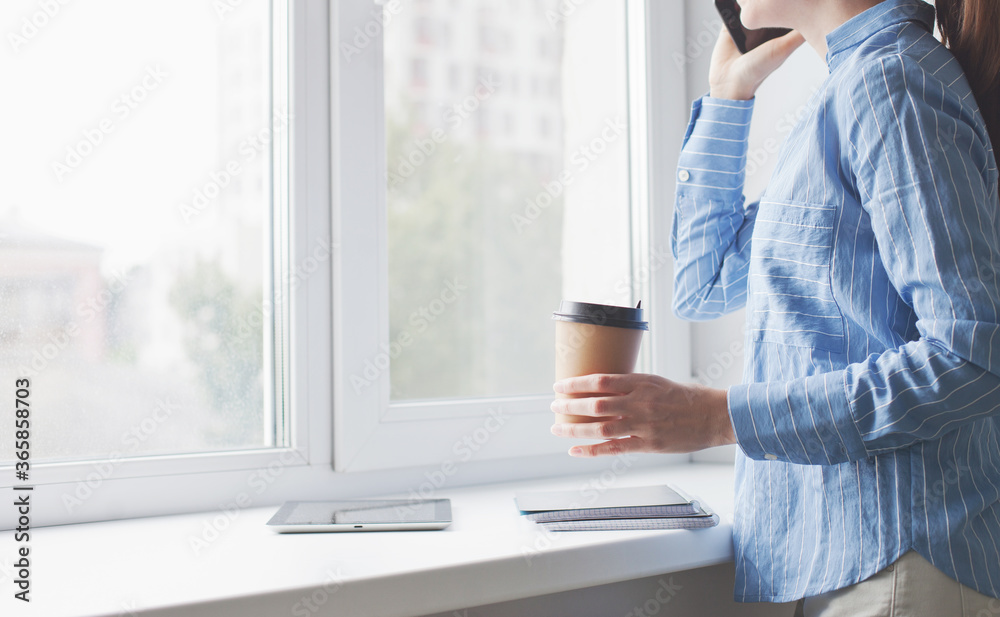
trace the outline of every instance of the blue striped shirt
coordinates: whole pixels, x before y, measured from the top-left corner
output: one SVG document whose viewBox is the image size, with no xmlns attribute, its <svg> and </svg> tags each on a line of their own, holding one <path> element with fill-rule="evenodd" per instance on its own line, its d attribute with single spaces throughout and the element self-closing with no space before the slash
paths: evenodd
<svg viewBox="0 0 1000 617">
<path fill-rule="evenodd" d="M 746 359 L 743 384 L 728 389 L 729 410 L 741 451 L 736 460 L 736 600 L 788 601 L 848 586 L 866 579 L 913 548 L 947 575 L 984 594 L 1000 598 L 1000 286 L 1000 228 L 996 164 L 983 119 L 957 60 L 932 35 L 933 9 L 922 0 L 888 0 L 844 23 L 827 37 L 829 76 L 782 147 L 774 174 L 759 202 L 745 203 L 742 193 L 752 102 L 705 98 L 695 102 L 680 161 L 672 243 L 676 261 L 674 311 L 684 318 L 704 321 L 746 306 Z"/>
</svg>

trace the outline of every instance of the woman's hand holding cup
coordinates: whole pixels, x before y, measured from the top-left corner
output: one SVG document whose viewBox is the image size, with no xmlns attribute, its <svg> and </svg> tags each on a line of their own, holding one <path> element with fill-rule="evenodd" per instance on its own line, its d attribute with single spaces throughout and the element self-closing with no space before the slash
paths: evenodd
<svg viewBox="0 0 1000 617">
<path fill-rule="evenodd" d="M 597 444 L 572 447 L 569 453 L 574 456 L 620 455 L 629 452 L 686 453 L 710 447 L 737 443 L 728 412 L 727 391 L 694 384 L 677 383 L 656 375 L 640 374 L 596 374 L 560 380 L 554 386 L 555 393 L 569 396 L 586 394 L 588 398 L 564 398 L 555 400 L 550 407 L 555 414 L 587 417 L 593 421 L 582 423 L 557 423 L 552 428 L 552 433 L 560 437 L 607 440 Z"/>
</svg>

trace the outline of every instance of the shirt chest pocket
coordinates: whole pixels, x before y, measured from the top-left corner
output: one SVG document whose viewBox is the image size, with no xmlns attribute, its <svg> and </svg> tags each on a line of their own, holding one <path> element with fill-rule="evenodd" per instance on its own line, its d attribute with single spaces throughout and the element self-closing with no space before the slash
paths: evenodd
<svg viewBox="0 0 1000 617">
<path fill-rule="evenodd" d="M 833 294 L 831 277 L 836 211 L 835 206 L 761 200 L 752 237 L 749 277 L 748 327 L 753 340 L 842 353 L 845 345 L 845 328 L 843 318 Z"/>
</svg>

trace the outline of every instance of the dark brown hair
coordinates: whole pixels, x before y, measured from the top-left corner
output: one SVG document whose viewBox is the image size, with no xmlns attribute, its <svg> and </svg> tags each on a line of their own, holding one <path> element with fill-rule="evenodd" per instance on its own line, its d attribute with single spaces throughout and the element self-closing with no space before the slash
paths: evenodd
<svg viewBox="0 0 1000 617">
<path fill-rule="evenodd" d="M 970 83 L 980 109 L 985 118 L 991 141 L 995 147 L 1000 145 L 1000 0 L 935 0 L 938 24 L 943 40 L 959 61 Z"/>
</svg>

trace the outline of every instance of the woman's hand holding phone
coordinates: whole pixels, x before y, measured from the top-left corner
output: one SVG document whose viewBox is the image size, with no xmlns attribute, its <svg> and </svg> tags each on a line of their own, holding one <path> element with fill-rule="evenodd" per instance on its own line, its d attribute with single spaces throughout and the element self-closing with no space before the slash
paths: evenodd
<svg viewBox="0 0 1000 617">
<path fill-rule="evenodd" d="M 805 41 L 799 33 L 793 31 L 783 36 L 766 42 L 744 54 L 740 52 L 727 30 L 723 28 L 713 52 L 709 77 L 711 97 L 734 100 L 748 100 L 754 97 L 756 91 L 766 78 L 785 62 L 790 55 Z"/>
</svg>

